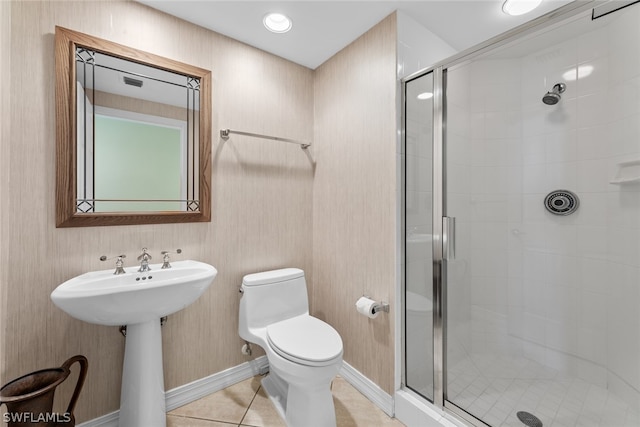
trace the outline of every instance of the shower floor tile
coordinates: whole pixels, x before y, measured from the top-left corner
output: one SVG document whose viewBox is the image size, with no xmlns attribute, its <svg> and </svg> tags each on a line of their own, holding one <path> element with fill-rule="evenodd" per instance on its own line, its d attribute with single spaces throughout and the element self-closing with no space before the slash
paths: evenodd
<svg viewBox="0 0 640 427">
<path fill-rule="evenodd" d="M 492 355 L 475 355 L 462 360 L 448 370 L 448 382 L 456 385 L 449 389 L 448 399 L 463 409 L 482 419 L 493 427 L 521 427 L 525 425 L 516 417 L 518 411 L 527 411 L 539 418 L 545 427 L 640 427 L 640 417 L 631 407 L 604 388 L 589 383 L 580 379 L 562 376 L 555 370 L 525 358 L 519 357 L 512 358 Z"/>
</svg>

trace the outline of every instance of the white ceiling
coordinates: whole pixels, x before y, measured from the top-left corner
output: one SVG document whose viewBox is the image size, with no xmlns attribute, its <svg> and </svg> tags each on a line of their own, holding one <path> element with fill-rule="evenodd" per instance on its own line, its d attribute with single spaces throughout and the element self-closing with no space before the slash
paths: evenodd
<svg viewBox="0 0 640 427">
<path fill-rule="evenodd" d="M 307 0 L 263 1 L 173 0 L 136 0 L 149 6 L 313 69 L 317 67 L 394 11 L 398 10 L 407 14 L 458 51 L 463 50 L 564 5 L 573 0 L 544 0 L 539 9 L 519 17 L 506 16 L 501 9 L 504 0 L 447 0 L 409 1 L 337 1 L 333 0 L 317 1 Z M 288 15 L 293 21 L 293 29 L 285 34 L 275 34 L 266 30 L 262 24 L 263 16 L 269 12 L 279 12 Z"/>
</svg>

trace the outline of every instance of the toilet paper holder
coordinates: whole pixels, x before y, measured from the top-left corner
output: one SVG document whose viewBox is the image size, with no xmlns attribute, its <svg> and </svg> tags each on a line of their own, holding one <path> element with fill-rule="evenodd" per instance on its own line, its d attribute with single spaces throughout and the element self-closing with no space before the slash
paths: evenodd
<svg viewBox="0 0 640 427">
<path fill-rule="evenodd" d="M 383 312 L 389 313 L 390 310 L 389 303 L 382 301 L 380 301 L 375 304 L 372 309 L 372 313 L 375 314 L 382 311 Z M 372 299 L 372 298 L 366 295 L 363 295 L 364 297 Z"/>
<path fill-rule="evenodd" d="M 373 313 L 376 313 L 382 311 L 388 313 L 389 313 L 389 303 L 384 302 L 380 302 L 380 303 L 375 305 L 373 308 Z"/>
</svg>

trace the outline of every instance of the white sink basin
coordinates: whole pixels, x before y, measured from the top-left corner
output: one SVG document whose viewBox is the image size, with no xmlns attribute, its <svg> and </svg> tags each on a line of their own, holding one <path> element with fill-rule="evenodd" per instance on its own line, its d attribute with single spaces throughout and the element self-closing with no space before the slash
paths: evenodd
<svg viewBox="0 0 640 427">
<path fill-rule="evenodd" d="M 194 302 L 210 286 L 218 272 L 212 265 L 195 261 L 174 261 L 171 269 L 161 269 L 161 264 L 150 265 L 151 271 L 136 273 L 137 267 L 127 267 L 128 273 L 113 275 L 114 269 L 86 273 L 62 283 L 51 294 L 52 301 L 65 312 L 78 319 L 88 322 L 108 326 L 127 325 L 122 380 L 121 401 L 119 420 L 119 427 L 166 427 L 166 410 L 162 356 L 162 340 L 160 318 L 181 310 Z M 190 325 L 180 325 L 186 328 Z"/>
<path fill-rule="evenodd" d="M 137 267 L 129 267 L 130 272 L 118 275 L 113 275 L 114 269 L 86 273 L 71 279 L 58 286 L 51 294 L 52 301 L 61 309 L 73 317 L 90 323 L 113 326 L 134 324 L 160 318 L 176 312 L 195 302 L 204 291 L 210 286 L 217 274 L 217 270 L 211 265 L 196 261 L 173 261 L 171 269 L 161 269 L 161 264 L 150 265 L 151 271 L 145 272 L 134 272 Z"/>
</svg>

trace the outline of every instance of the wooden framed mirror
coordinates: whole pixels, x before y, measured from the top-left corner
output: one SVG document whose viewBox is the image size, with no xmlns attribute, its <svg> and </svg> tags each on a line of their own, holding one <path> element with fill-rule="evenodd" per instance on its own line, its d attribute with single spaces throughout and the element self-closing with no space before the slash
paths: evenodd
<svg viewBox="0 0 640 427">
<path fill-rule="evenodd" d="M 210 221 L 211 155 L 211 72 L 203 69 L 64 28 L 56 26 L 55 41 L 56 99 L 56 227 L 97 226 Z"/>
</svg>

